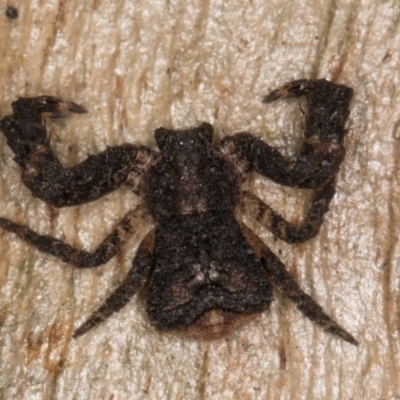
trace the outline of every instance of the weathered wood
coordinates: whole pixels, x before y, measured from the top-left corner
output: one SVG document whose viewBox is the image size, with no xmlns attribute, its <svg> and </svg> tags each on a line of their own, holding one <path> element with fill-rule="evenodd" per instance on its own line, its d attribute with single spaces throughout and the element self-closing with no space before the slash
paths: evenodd
<svg viewBox="0 0 400 400">
<path fill-rule="evenodd" d="M 282 259 L 301 286 L 360 341 L 358 349 L 328 335 L 302 316 L 288 301 L 279 296 L 269 312 L 233 334 L 229 339 L 206 343 L 157 333 L 149 324 L 144 313 L 143 298 L 137 298 L 107 322 L 77 340 L 70 339 L 73 332 L 124 278 L 141 237 L 134 237 L 122 255 L 96 270 L 79 271 L 35 250 L 6 233 L 0 232 L 0 398 L 35 399 L 232 399 L 392 399 L 399 395 L 400 345 L 400 211 L 400 93 L 399 86 L 400 44 L 399 5 L 397 1 L 358 2 L 341 0 L 334 2 L 266 0 L 205 2 L 131 1 L 124 2 L 47 0 L 43 2 L 20 0 L 17 5 L 19 18 L 7 19 L 5 2 L 1 2 L 0 29 L 0 87 L 4 88 L 0 100 L 0 118 L 11 111 L 10 103 L 19 96 L 53 95 L 73 100 L 89 109 L 89 114 L 50 124 L 54 149 L 65 164 L 72 165 L 109 146 L 129 142 L 154 145 L 153 132 L 156 127 L 185 128 L 206 120 L 214 125 L 219 136 L 247 130 L 292 153 L 300 143 L 302 114 L 296 101 L 261 104 L 262 96 L 284 83 L 298 78 L 326 78 L 355 88 L 346 141 L 347 155 L 338 177 L 338 189 L 319 235 L 307 243 L 292 246 L 273 239 L 271 234 L 254 225 L 258 233 Z M 111 230 L 115 223 L 138 201 L 133 194 L 121 189 L 95 202 L 77 207 L 56 210 L 33 198 L 21 182 L 10 150 L 0 137 L 0 175 L 1 215 L 86 249 L 93 249 Z M 250 188 L 293 222 L 304 214 L 309 193 L 276 185 L 254 177 Z"/>
</svg>

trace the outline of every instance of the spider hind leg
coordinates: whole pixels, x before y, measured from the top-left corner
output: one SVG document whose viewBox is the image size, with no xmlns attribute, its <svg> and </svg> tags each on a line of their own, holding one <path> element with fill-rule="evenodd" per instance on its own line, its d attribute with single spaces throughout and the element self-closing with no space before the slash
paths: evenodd
<svg viewBox="0 0 400 400">
<path fill-rule="evenodd" d="M 287 271 L 284 265 L 270 249 L 248 228 L 242 223 L 242 229 L 255 253 L 261 260 L 265 268 L 267 274 L 274 287 L 278 289 L 288 297 L 297 307 L 302 314 L 325 330 L 339 337 L 343 340 L 353 345 L 358 346 L 357 340 L 349 333 L 325 313 L 320 305 L 308 295 L 302 291 L 297 283 L 291 275 Z"/>
<path fill-rule="evenodd" d="M 106 300 L 82 325 L 75 330 L 73 337 L 76 338 L 84 334 L 119 310 L 123 308 L 144 284 L 149 274 L 153 257 L 154 245 L 154 231 L 150 231 L 142 241 L 139 247 L 135 257 L 132 263 L 132 267 L 125 279 L 122 283 Z"/>
</svg>

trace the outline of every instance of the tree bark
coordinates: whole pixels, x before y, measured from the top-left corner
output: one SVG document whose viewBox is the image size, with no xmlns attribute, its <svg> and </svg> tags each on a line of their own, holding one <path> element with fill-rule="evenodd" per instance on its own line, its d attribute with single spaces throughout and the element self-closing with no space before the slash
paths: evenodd
<svg viewBox="0 0 400 400">
<path fill-rule="evenodd" d="M 123 280 L 146 228 L 129 242 L 121 254 L 96 270 L 78 270 L 36 250 L 9 233 L 0 232 L 0 398 L 9 399 L 308 399 L 393 399 L 400 396 L 400 292 L 400 183 L 400 82 L 400 4 L 397 0 L 364 2 L 340 0 L 334 2 L 281 0 L 219 1 L 133 1 L 120 2 L 63 0 L 31 1 L 0 2 L 0 84 L 4 91 L 0 101 L 0 118 L 11 112 L 11 102 L 20 96 L 54 95 L 82 104 L 90 113 L 47 124 L 54 149 L 65 165 L 73 165 L 109 146 L 127 142 L 154 146 L 153 131 L 159 127 L 185 129 L 206 120 L 214 125 L 217 137 L 247 130 L 290 155 L 296 152 L 302 139 L 302 110 L 297 100 L 261 104 L 262 96 L 290 80 L 326 78 L 355 89 L 346 139 L 347 154 L 337 178 L 337 192 L 318 237 L 298 246 L 285 244 L 254 223 L 249 225 L 283 261 L 304 291 L 310 295 L 360 342 L 358 349 L 326 333 L 303 317 L 279 292 L 270 310 L 225 339 L 206 342 L 158 333 L 148 322 L 145 314 L 143 293 L 104 323 L 75 341 L 71 334 Z M 10 149 L 0 137 L 0 175 L 1 215 L 86 250 L 95 248 L 124 214 L 141 200 L 124 188 L 99 200 L 77 207 L 56 209 L 31 196 L 22 183 Z M 256 175 L 249 188 L 292 222 L 300 221 L 311 198 L 307 190 L 285 188 Z M 6 18 L 6 5 L 17 7 L 17 19 Z"/>
</svg>

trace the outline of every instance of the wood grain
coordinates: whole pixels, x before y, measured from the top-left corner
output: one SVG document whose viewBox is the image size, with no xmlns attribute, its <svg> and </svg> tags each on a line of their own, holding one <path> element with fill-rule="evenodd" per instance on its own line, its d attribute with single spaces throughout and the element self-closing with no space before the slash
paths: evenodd
<svg viewBox="0 0 400 400">
<path fill-rule="evenodd" d="M 346 140 L 347 154 L 338 177 L 338 189 L 319 235 L 307 243 L 291 246 L 273 239 L 269 233 L 254 225 L 257 233 L 277 253 L 304 290 L 312 296 L 361 343 L 358 349 L 325 333 L 302 316 L 287 299 L 278 296 L 270 311 L 233 334 L 230 338 L 207 343 L 158 333 L 150 326 L 144 313 L 143 300 L 140 296 L 104 324 L 77 340 L 70 339 L 74 330 L 105 299 L 124 278 L 143 232 L 132 240 L 121 255 L 95 270 L 79 271 L 18 241 L 12 234 L 0 232 L 0 399 L 47 399 L 394 399 L 400 397 L 400 293 L 400 122 L 400 6 L 398 0 L 361 2 L 353 0 L 339 0 L 334 2 L 279 0 L 186 1 L 136 0 L 121 2 L 62 0 L 0 0 L 0 34 L 0 117 L 8 114 L 16 97 L 48 94 L 75 101 L 88 109 L 90 113 L 48 125 L 55 151 L 66 165 L 72 165 L 107 147 L 127 142 L 154 145 L 153 131 L 158 127 L 185 128 L 207 121 L 213 124 L 219 137 L 239 131 L 248 131 L 292 154 L 301 141 L 302 112 L 296 101 L 261 104 L 262 97 L 289 80 L 304 78 L 326 78 L 352 87 L 355 92 Z M 11 151 L 0 137 L 0 173 L 1 215 L 84 249 L 94 249 L 118 221 L 138 200 L 133 194 L 121 189 L 95 202 L 78 207 L 55 209 L 32 197 L 21 181 Z M 250 189 L 293 222 L 303 217 L 310 193 L 279 186 L 255 176 L 250 185 Z M 20 16 L 12 21 L 5 16 L 6 4 L 16 6 Z"/>
</svg>

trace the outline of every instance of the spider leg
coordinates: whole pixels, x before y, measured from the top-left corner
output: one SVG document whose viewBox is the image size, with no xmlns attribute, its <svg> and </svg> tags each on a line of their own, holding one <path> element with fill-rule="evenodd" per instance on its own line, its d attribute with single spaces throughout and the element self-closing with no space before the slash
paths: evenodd
<svg viewBox="0 0 400 400">
<path fill-rule="evenodd" d="M 265 268 L 266 272 L 274 287 L 278 289 L 288 297 L 297 307 L 301 313 L 321 327 L 326 331 L 331 333 L 339 337 L 349 343 L 358 346 L 358 342 L 354 337 L 338 324 L 334 321 L 325 313 L 320 305 L 308 295 L 302 291 L 297 283 L 291 275 L 287 271 L 284 265 L 270 249 L 247 227 L 243 224 L 241 224 L 242 229 L 255 253 L 261 260 Z"/>
<path fill-rule="evenodd" d="M 41 235 L 31 230 L 25 226 L 18 224 L 4 218 L 0 218 L 0 227 L 10 232 L 17 234 L 22 240 L 27 242 L 41 251 L 52 255 L 60 259 L 65 262 L 80 268 L 90 268 L 98 266 L 105 263 L 118 253 L 122 247 L 124 245 L 140 223 L 147 215 L 142 206 L 138 206 L 133 210 L 127 213 L 109 236 L 105 238 L 95 251 L 89 252 L 82 250 L 76 249 L 60 240 L 47 235 Z"/>
<path fill-rule="evenodd" d="M 285 84 L 281 87 L 272 91 L 262 99 L 263 103 L 269 103 L 277 100 L 282 98 L 286 98 L 297 97 L 310 94 L 312 92 L 313 88 L 318 81 L 311 80 L 307 79 L 300 79 L 289 82 Z M 321 81 L 326 81 L 322 79 Z"/>
<path fill-rule="evenodd" d="M 314 81 L 310 80 L 294 81 L 274 91 L 264 98 L 264 102 L 270 102 L 279 98 L 306 95 L 308 100 L 308 110 L 305 119 L 304 141 L 294 164 L 289 158 L 285 158 L 277 149 L 265 143 L 260 139 L 246 132 L 238 133 L 232 136 L 225 137 L 221 142 L 221 149 L 233 158 L 245 159 L 250 169 L 263 175 L 280 184 L 303 188 L 313 188 L 320 187 L 327 183 L 338 171 L 345 154 L 343 140 L 347 132 L 344 128 L 349 112 L 349 104 L 353 94 L 353 90 L 343 85 L 337 85 L 323 79 Z"/>
<path fill-rule="evenodd" d="M 99 324 L 126 305 L 129 301 L 144 284 L 150 271 L 153 258 L 154 242 L 154 230 L 147 234 L 140 244 L 135 257 L 132 263 L 132 267 L 123 282 L 106 300 L 89 318 L 89 319 L 74 331 L 73 337 L 76 338 L 84 334 L 94 327 Z"/>
<path fill-rule="evenodd" d="M 130 145 L 113 146 L 96 155 L 91 155 L 83 162 L 71 168 L 64 168 L 51 148 L 46 128 L 44 117 L 57 118 L 65 117 L 69 113 L 85 113 L 86 109 L 72 102 L 67 102 L 55 97 L 47 96 L 41 96 L 32 98 L 20 98 L 12 104 L 13 114 L 5 117 L 0 121 L 0 129 L 3 133 L 9 146 L 15 154 L 14 160 L 22 169 L 22 180 L 35 196 L 57 207 L 71 206 L 94 200 L 114 190 L 135 177 L 131 175 L 138 175 L 149 159 L 151 152 L 146 147 Z"/>
<path fill-rule="evenodd" d="M 332 178 L 329 182 L 320 188 L 316 189 L 311 205 L 303 222 L 297 227 L 285 220 L 282 216 L 277 213 L 269 206 L 256 196 L 244 191 L 241 199 L 241 206 L 247 215 L 249 215 L 272 232 L 278 238 L 288 243 L 302 243 L 317 235 L 323 222 L 324 214 L 329 211 L 329 205 L 335 193 L 335 178 Z"/>
</svg>

